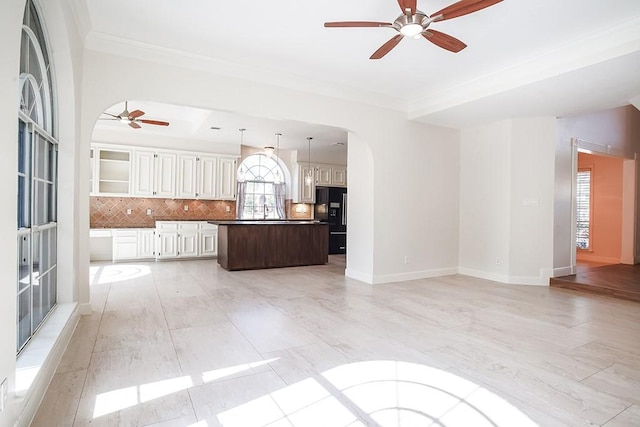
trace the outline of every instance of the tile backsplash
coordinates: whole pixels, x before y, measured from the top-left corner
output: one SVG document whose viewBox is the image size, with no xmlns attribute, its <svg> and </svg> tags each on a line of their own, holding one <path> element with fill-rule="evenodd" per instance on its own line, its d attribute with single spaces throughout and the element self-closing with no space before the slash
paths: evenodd
<svg viewBox="0 0 640 427">
<path fill-rule="evenodd" d="M 183 199 L 136 198 L 126 197 L 99 197 L 91 196 L 90 201 L 90 228 L 154 228 L 156 220 L 225 220 L 236 219 L 236 206 L 235 201 L 218 201 Z M 286 199 L 286 209 L 288 218 L 295 219 L 307 219 L 312 217 L 313 205 L 305 204 L 295 204 Z M 146 214 L 149 209 L 151 214 Z"/>
<path fill-rule="evenodd" d="M 90 228 L 119 228 L 129 227 L 154 228 L 156 220 L 210 220 L 235 219 L 236 206 L 234 201 L 218 201 L 183 199 L 134 198 L 126 197 L 90 197 Z M 146 214 L 150 208 L 151 215 Z M 186 205 L 189 210 L 184 210 Z"/>
</svg>

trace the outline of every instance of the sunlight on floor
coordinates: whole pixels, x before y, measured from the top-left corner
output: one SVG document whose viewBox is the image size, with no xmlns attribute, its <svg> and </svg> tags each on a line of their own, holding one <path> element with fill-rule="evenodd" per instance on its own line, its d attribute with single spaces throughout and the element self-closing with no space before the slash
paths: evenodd
<svg viewBox="0 0 640 427">
<path fill-rule="evenodd" d="M 117 282 L 134 279 L 151 274 L 150 266 L 138 265 L 133 265 L 129 264 L 125 265 L 121 265 L 113 264 L 115 265 L 93 266 L 90 267 L 90 284 L 93 285 L 104 284 Z"/>
<path fill-rule="evenodd" d="M 506 400 L 475 383 L 448 372 L 419 364 L 394 361 L 369 361 L 338 366 L 323 373 L 321 377 L 306 379 L 217 414 L 217 421 L 224 426 L 258 427 L 297 426 L 362 426 L 371 421 L 384 426 L 404 427 L 418 425 L 437 425 L 450 427 L 483 426 L 501 427 L 508 426 L 531 427 L 538 426 L 530 418 Z M 191 376 L 177 378 L 124 388 L 103 393 L 96 397 L 93 419 L 193 387 Z M 277 358 L 205 372 L 201 375 L 205 383 L 210 382 L 275 361 Z M 191 425 L 197 427 L 209 427 L 205 419 Z"/>
<path fill-rule="evenodd" d="M 127 408 L 181 391 L 186 390 L 194 385 L 191 377 L 187 376 L 182 377 L 122 388 L 97 395 L 93 415 L 93 419 Z M 249 370 L 278 360 L 280 358 L 273 358 L 271 359 L 229 367 L 203 373 L 202 378 L 205 383 L 214 381 L 240 372 Z"/>
<path fill-rule="evenodd" d="M 280 358 L 273 358 L 266 360 L 245 364 L 204 372 L 202 375 L 202 379 L 205 383 L 209 382 L 241 372 L 249 370 L 278 360 Z"/>
</svg>

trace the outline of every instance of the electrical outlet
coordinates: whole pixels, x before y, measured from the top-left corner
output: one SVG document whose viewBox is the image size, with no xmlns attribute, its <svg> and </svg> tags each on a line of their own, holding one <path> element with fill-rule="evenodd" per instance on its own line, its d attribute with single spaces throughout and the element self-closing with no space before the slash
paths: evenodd
<svg viewBox="0 0 640 427">
<path fill-rule="evenodd" d="M 497 257 L 496 259 L 496 263 L 498 266 L 501 262 L 501 261 L 500 257 Z"/>
<path fill-rule="evenodd" d="M 185 210 L 183 211 L 188 211 L 189 210 L 189 206 L 188 205 L 184 205 L 183 209 Z"/>
<path fill-rule="evenodd" d="M 404 259 L 404 264 L 408 264 L 409 262 L 409 256 L 405 256 Z"/>
<path fill-rule="evenodd" d="M 128 214 L 126 215 L 130 215 L 132 214 L 132 210 L 131 208 L 127 208 L 126 213 Z"/>
<path fill-rule="evenodd" d="M 231 210 L 231 207 L 227 205 L 225 209 L 225 210 L 228 214 Z"/>
<path fill-rule="evenodd" d="M 7 378 L 4 378 L 4 379 L 0 385 L 0 411 L 1 413 L 4 409 L 8 396 L 8 382 Z"/>
<path fill-rule="evenodd" d="M 150 216 L 151 214 L 152 216 L 152 209 L 147 209 L 146 211 L 146 215 Z"/>
</svg>

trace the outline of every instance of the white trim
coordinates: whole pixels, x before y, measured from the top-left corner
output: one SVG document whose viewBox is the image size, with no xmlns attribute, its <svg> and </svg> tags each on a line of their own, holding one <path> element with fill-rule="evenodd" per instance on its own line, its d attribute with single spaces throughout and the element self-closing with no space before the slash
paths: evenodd
<svg viewBox="0 0 640 427">
<path fill-rule="evenodd" d="M 452 268 L 449 268 L 430 270 L 415 271 L 411 272 L 379 275 L 374 275 L 372 283 L 375 284 L 380 284 L 396 282 L 416 280 L 451 275 L 458 274 L 458 270 L 457 266 Z"/>
<path fill-rule="evenodd" d="M 572 266 L 566 266 L 564 267 L 554 268 L 552 272 L 552 276 L 550 277 L 560 277 L 575 274 L 572 270 Z"/>
<path fill-rule="evenodd" d="M 92 314 L 92 308 L 91 303 L 82 303 L 80 304 L 79 305 L 79 314 L 83 316 L 84 315 L 88 315 Z"/>
<path fill-rule="evenodd" d="M 19 415 L 15 424 L 19 426 L 29 426 L 33 419 L 60 362 L 65 351 L 68 346 L 79 319 L 78 306 L 76 302 L 66 304 L 58 304 L 50 315 L 19 356 L 16 362 L 16 384 L 21 369 L 35 370 L 37 372 L 26 390 L 14 394 L 12 403 L 18 406 L 16 411 Z"/>
<path fill-rule="evenodd" d="M 53 135 L 53 105 L 51 97 L 51 87 L 48 79 L 47 64 L 38 40 L 34 32 L 27 26 L 23 24 L 22 29 L 27 35 L 35 50 L 41 75 L 44 95 L 44 99 L 42 104 L 46 106 L 46 111 L 43 111 L 44 115 L 44 123 L 39 123 L 49 134 Z M 37 84 L 35 85 L 39 95 L 40 91 Z M 40 29 L 44 32 L 43 28 Z"/>
<path fill-rule="evenodd" d="M 549 278 L 544 277 L 549 270 L 545 269 L 541 269 L 539 277 L 531 276 L 512 276 L 478 270 L 463 268 L 459 268 L 459 273 L 463 275 L 489 280 L 506 284 L 517 285 L 549 286 Z"/>
<path fill-rule="evenodd" d="M 131 40 L 107 34 L 90 31 L 85 40 L 85 49 L 134 59 L 151 61 L 171 66 L 178 64 L 184 68 L 209 72 L 221 76 L 251 81 L 323 96 L 330 97 L 363 104 L 403 113 L 407 111 L 406 102 L 399 98 L 348 86 L 341 85 L 328 81 L 322 81 L 289 73 L 284 70 L 277 70 L 249 65 L 243 65 L 202 55 Z"/>
<path fill-rule="evenodd" d="M 360 281 L 369 284 L 373 284 L 373 275 L 353 270 L 354 269 L 347 269 L 349 268 L 345 269 L 345 277 L 346 277 Z"/>
<path fill-rule="evenodd" d="M 44 120 L 44 113 L 43 109 L 44 107 L 36 79 L 32 74 L 25 73 L 21 73 L 19 77 L 19 90 L 20 104 L 18 108 L 22 113 L 22 109 L 21 100 L 22 100 L 25 83 L 29 82 L 35 94 L 35 99 L 37 117 L 35 120 L 28 115 L 29 114 L 23 112 L 25 116 L 29 118 L 28 122 L 35 123 L 39 125 L 43 124 Z M 51 133 L 46 131 L 43 133 Z"/>
</svg>

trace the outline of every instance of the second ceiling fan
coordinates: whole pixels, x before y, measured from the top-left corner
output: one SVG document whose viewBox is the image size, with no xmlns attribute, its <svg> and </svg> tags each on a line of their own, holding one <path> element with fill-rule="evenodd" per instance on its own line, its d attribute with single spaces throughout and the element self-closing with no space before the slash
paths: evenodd
<svg viewBox="0 0 640 427">
<path fill-rule="evenodd" d="M 468 46 L 461 41 L 447 34 L 428 28 L 433 22 L 451 19 L 472 13 L 501 2 L 503 0 L 461 0 L 430 15 L 430 16 L 417 9 L 417 0 L 397 0 L 403 13 L 392 22 L 353 21 L 333 22 L 327 22 L 323 25 L 328 28 L 343 27 L 378 27 L 393 28 L 399 33 L 385 43 L 372 55 L 369 59 L 379 59 L 383 57 L 393 49 L 405 36 L 417 38 L 422 37 L 442 48 L 456 53 Z"/>
<path fill-rule="evenodd" d="M 135 110 L 131 112 L 128 111 L 128 101 L 125 101 L 124 111 L 117 115 L 106 112 L 102 113 L 110 117 L 100 119 L 105 120 L 116 120 L 126 124 L 135 129 L 139 129 L 142 127 L 139 123 L 148 124 L 162 126 L 169 126 L 169 122 L 156 120 L 144 119 L 139 118 L 146 113 L 140 110 Z"/>
</svg>

